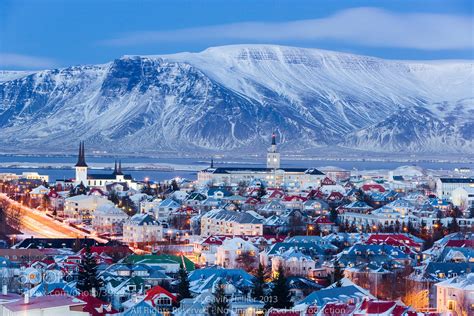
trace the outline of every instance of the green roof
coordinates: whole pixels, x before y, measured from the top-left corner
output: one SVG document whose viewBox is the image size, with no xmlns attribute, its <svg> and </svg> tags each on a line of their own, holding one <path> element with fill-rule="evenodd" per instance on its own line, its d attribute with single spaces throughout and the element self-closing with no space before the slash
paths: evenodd
<svg viewBox="0 0 474 316">
<path fill-rule="evenodd" d="M 180 256 L 165 254 L 155 255 L 157 254 L 141 255 L 132 254 L 126 258 L 127 262 L 136 264 L 137 263 L 157 265 L 164 264 L 171 264 L 176 263 L 180 264 L 184 262 L 185 269 L 190 272 L 195 270 L 195 266 L 193 262 L 185 256 Z"/>
</svg>

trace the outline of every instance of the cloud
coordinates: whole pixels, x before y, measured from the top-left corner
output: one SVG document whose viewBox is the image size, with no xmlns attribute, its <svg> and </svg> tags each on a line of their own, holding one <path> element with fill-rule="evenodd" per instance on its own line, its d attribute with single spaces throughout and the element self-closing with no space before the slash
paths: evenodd
<svg viewBox="0 0 474 316">
<path fill-rule="evenodd" d="M 455 15 L 424 13 L 396 13 L 374 8 L 363 7 L 345 10 L 324 18 L 275 23 L 251 22 L 217 25 L 164 31 L 148 31 L 127 33 L 115 38 L 104 40 L 102 44 L 114 46 L 126 46 L 164 42 L 169 42 L 222 40 L 240 42 L 250 41 L 254 42 L 263 41 L 267 42 L 290 41 L 310 42 L 325 40 L 333 40 L 375 47 L 387 47 L 408 48 L 424 50 L 467 49 L 474 47 L 474 25 L 472 17 Z"/>
<path fill-rule="evenodd" d="M 32 69 L 51 68 L 56 66 L 58 64 L 54 60 L 47 58 L 32 56 L 19 54 L 9 53 L 0 53 L 0 67 L 10 67 L 19 68 Z"/>
</svg>

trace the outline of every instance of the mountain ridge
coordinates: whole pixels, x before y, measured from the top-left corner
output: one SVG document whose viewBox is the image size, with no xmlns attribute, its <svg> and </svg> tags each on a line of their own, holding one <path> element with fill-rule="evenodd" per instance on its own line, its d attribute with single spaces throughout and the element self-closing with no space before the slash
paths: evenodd
<svg viewBox="0 0 474 316">
<path fill-rule="evenodd" d="M 440 145 L 450 152 L 473 153 L 474 99 L 472 89 L 474 62 L 467 61 L 404 62 L 321 50 L 271 45 L 233 45 L 210 48 L 199 53 L 182 53 L 167 55 L 127 55 L 105 64 L 67 67 L 30 73 L 23 77 L 0 81 L 0 132 L 5 136 L 0 142 L 0 148 L 13 146 L 39 148 L 75 146 L 78 139 L 84 139 L 94 148 L 101 149 L 158 151 L 162 150 L 189 151 L 252 151 L 257 147 L 264 151 L 272 130 L 276 131 L 283 146 L 291 150 L 303 150 L 335 145 L 372 151 L 435 152 Z M 427 126 L 426 121 L 437 122 Z"/>
</svg>

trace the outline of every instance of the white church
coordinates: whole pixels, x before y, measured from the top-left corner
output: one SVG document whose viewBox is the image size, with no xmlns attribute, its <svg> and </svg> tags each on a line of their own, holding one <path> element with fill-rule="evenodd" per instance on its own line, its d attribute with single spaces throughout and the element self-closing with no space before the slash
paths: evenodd
<svg viewBox="0 0 474 316">
<path fill-rule="evenodd" d="M 270 187 L 292 186 L 298 188 L 303 188 L 318 187 L 321 181 L 326 176 L 322 172 L 314 168 L 285 168 L 280 166 L 280 154 L 277 149 L 275 132 L 273 133 L 271 144 L 267 152 L 266 168 L 244 167 L 215 167 L 212 161 L 210 167 L 200 171 L 198 174 L 198 182 L 201 184 L 237 184 L 242 181 L 249 182 L 255 180 L 263 181 Z"/>
<path fill-rule="evenodd" d="M 79 149 L 78 160 L 75 166 L 75 179 L 74 183 L 76 186 L 81 184 L 88 187 L 105 187 L 110 184 L 117 183 L 122 183 L 126 184 L 129 188 L 133 187 L 134 182 L 132 177 L 128 174 L 123 174 L 122 169 L 121 160 L 118 164 L 116 160 L 115 165 L 114 172 L 110 174 L 88 174 L 88 166 L 85 160 L 85 155 L 84 142 L 80 142 Z"/>
</svg>

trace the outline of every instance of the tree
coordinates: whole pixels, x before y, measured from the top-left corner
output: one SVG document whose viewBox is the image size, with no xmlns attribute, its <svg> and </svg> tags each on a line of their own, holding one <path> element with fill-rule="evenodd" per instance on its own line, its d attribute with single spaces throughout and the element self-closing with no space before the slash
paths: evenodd
<svg viewBox="0 0 474 316">
<path fill-rule="evenodd" d="M 342 285 L 341 281 L 344 276 L 343 270 L 341 268 L 338 260 L 336 256 L 336 258 L 334 262 L 333 281 L 334 282 L 336 282 L 336 287 L 341 287 Z"/>
<path fill-rule="evenodd" d="M 178 191 L 179 189 L 179 187 L 177 182 L 174 178 L 171 182 L 171 187 L 172 191 Z"/>
<path fill-rule="evenodd" d="M 329 218 L 330 221 L 337 224 L 338 222 L 338 212 L 335 208 L 331 208 Z"/>
<path fill-rule="evenodd" d="M 98 266 L 93 254 L 91 252 L 91 247 L 87 244 L 84 252 L 81 257 L 81 262 L 79 265 L 79 269 L 77 285 L 77 289 L 83 292 L 88 292 L 90 293 L 94 290 L 100 298 L 102 283 L 102 281 L 98 278 L 97 267 Z"/>
<path fill-rule="evenodd" d="M 188 278 L 188 275 L 181 262 L 180 267 L 178 274 L 178 290 L 177 288 L 179 299 L 181 300 L 185 298 L 191 298 L 190 285 Z"/>
<path fill-rule="evenodd" d="M 227 316 L 229 311 L 229 303 L 227 298 L 225 295 L 225 285 L 221 278 L 214 288 L 213 299 L 211 303 L 209 303 L 207 310 L 207 314 L 211 316 Z"/>
<path fill-rule="evenodd" d="M 270 298 L 268 303 L 268 307 L 283 309 L 288 309 L 293 306 L 293 302 L 291 302 L 291 294 L 289 288 L 287 284 L 287 280 L 284 274 L 284 270 L 281 264 L 278 269 L 277 274 L 272 283 L 273 286 L 271 291 Z"/>
<path fill-rule="evenodd" d="M 263 301 L 265 297 L 264 289 L 265 283 L 265 275 L 264 268 L 262 264 L 259 264 L 259 265 L 255 278 L 253 282 L 252 296 L 254 299 Z"/>
<path fill-rule="evenodd" d="M 243 269 L 248 272 L 252 271 L 255 267 L 256 263 L 256 257 L 249 251 L 242 251 L 237 257 L 235 260 L 237 267 Z"/>
<path fill-rule="evenodd" d="M 263 184 L 262 183 L 258 190 L 258 194 L 257 197 L 259 200 L 264 196 L 267 194 L 266 190 Z"/>
<path fill-rule="evenodd" d="M 451 221 L 448 226 L 449 233 L 453 233 L 458 232 L 460 231 L 460 227 L 455 216 L 453 216 Z"/>
</svg>

